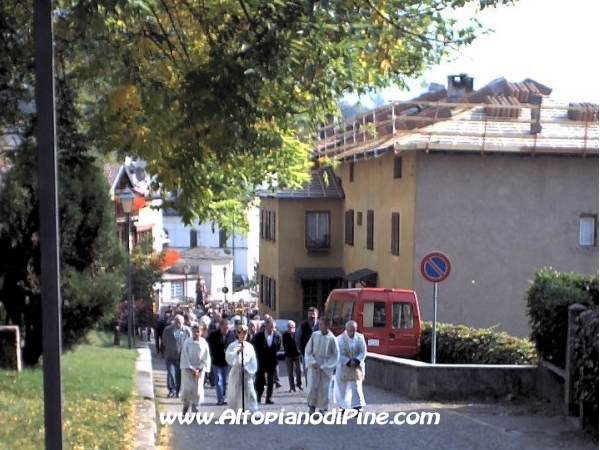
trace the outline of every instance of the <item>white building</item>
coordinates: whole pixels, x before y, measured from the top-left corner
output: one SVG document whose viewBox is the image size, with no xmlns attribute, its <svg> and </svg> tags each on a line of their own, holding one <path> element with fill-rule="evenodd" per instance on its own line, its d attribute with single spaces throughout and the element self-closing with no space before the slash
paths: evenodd
<svg viewBox="0 0 600 450">
<path fill-rule="evenodd" d="M 237 232 L 231 237 L 226 236 L 225 231 L 210 223 L 200 223 L 196 221 L 192 226 L 185 226 L 181 220 L 181 216 L 172 211 L 164 211 L 163 220 L 163 225 L 168 235 L 170 248 L 181 249 L 189 249 L 198 247 L 216 249 L 224 249 L 233 261 L 229 270 L 231 275 L 240 275 L 251 281 L 255 275 L 255 269 L 259 256 L 259 229 L 260 223 L 258 206 L 253 206 L 248 209 L 247 214 L 249 225 L 249 231 L 247 235 Z M 232 285 L 228 284 L 230 289 Z"/>
</svg>

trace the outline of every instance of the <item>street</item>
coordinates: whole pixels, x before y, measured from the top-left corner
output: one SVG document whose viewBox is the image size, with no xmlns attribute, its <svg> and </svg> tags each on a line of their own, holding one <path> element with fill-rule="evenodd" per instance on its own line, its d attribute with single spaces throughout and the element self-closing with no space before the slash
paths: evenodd
<svg viewBox="0 0 600 450">
<path fill-rule="evenodd" d="M 413 401 L 373 386 L 365 385 L 366 412 L 388 412 L 391 420 L 398 412 L 438 412 L 440 416 L 439 425 L 356 424 L 356 420 L 350 420 L 347 425 L 289 425 L 273 423 L 267 425 L 175 424 L 162 426 L 159 441 L 163 450 L 188 450 L 192 448 L 215 448 L 224 446 L 228 448 L 260 448 L 265 450 L 354 449 L 359 450 L 395 448 L 470 449 L 534 450 L 551 449 L 597 449 L 598 445 L 581 437 L 575 426 L 575 422 L 567 421 L 559 415 L 527 412 L 516 403 L 503 401 L 497 404 L 466 404 Z M 274 405 L 260 405 L 260 411 L 279 413 L 283 407 L 286 412 L 307 412 L 305 392 L 288 393 L 288 383 L 284 365 L 280 363 L 280 377 L 283 387 L 274 391 Z M 181 411 L 181 400 L 166 398 L 166 374 L 163 359 L 153 354 L 154 383 L 157 400 L 157 413 L 176 413 Z M 207 388 L 202 412 L 213 412 L 216 420 L 228 407 L 216 405 L 215 388 Z"/>
</svg>

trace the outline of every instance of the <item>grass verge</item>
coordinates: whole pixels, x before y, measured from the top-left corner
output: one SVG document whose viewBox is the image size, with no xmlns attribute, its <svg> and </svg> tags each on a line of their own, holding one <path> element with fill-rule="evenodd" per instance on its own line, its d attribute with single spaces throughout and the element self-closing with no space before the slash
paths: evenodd
<svg viewBox="0 0 600 450">
<path fill-rule="evenodd" d="M 63 431 L 64 447 L 70 449 L 100 449 L 115 450 L 125 448 L 128 421 L 131 411 L 133 380 L 137 351 L 112 346 L 112 335 L 94 331 L 88 335 L 86 343 L 78 346 L 74 351 L 64 354 L 62 360 L 63 416 Z M 44 447 L 43 371 L 39 368 L 25 369 L 21 372 L 0 371 L 0 409 L 2 416 L 0 423 L 0 449 L 36 450 Z"/>
</svg>

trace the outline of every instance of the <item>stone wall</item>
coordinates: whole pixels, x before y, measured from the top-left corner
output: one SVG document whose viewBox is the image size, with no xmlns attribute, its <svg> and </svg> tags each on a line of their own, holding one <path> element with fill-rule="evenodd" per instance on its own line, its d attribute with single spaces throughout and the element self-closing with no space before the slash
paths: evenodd
<svg viewBox="0 0 600 450">
<path fill-rule="evenodd" d="M 494 398 L 505 397 L 510 394 L 517 396 L 535 396 L 535 386 L 537 366 L 493 365 L 465 365 L 431 364 L 410 360 L 368 353 L 366 364 L 366 383 L 396 392 L 414 400 L 456 400 Z"/>
<path fill-rule="evenodd" d="M 0 369 L 21 371 L 21 353 L 19 328 L 16 326 L 0 326 Z"/>
</svg>

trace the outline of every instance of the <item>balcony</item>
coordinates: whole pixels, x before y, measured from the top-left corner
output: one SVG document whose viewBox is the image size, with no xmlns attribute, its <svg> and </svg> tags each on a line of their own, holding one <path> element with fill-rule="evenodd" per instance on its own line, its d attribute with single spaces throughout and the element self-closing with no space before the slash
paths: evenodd
<svg viewBox="0 0 600 450">
<path fill-rule="evenodd" d="M 307 254 L 323 254 L 329 253 L 331 245 L 329 235 L 324 235 L 326 236 L 320 238 L 312 239 L 307 238 L 305 242 L 305 246 Z"/>
</svg>

